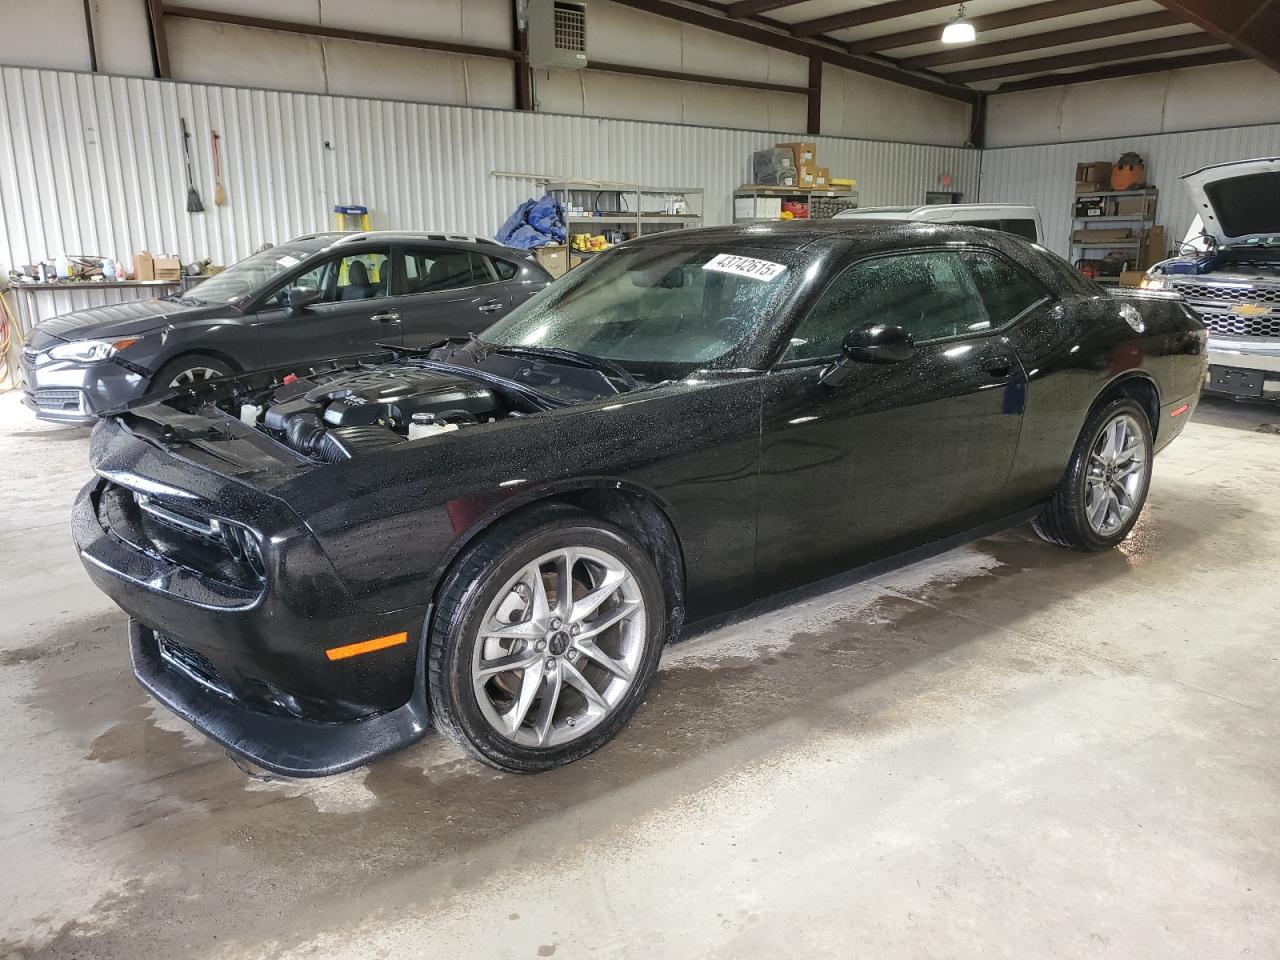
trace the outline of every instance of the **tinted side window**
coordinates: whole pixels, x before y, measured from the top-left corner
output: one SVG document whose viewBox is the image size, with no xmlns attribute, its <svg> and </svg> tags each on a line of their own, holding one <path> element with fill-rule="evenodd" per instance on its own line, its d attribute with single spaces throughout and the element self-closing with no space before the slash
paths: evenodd
<svg viewBox="0 0 1280 960">
<path fill-rule="evenodd" d="M 287 307 L 288 289 L 295 287 L 305 287 L 319 290 L 322 295 L 320 303 L 329 303 L 381 298 L 388 295 L 390 271 L 389 259 L 386 253 L 378 251 L 368 251 L 339 258 L 328 259 L 273 291 L 264 302 L 264 306 Z"/>
<path fill-rule="evenodd" d="M 426 249 L 410 249 L 405 251 L 405 293 L 411 294 L 437 291 L 470 286 L 493 281 L 487 269 L 479 256 L 465 251 Z"/>
<path fill-rule="evenodd" d="M 837 355 L 843 337 L 852 330 L 873 324 L 900 325 L 919 343 L 984 330 L 990 326 L 979 303 L 974 299 L 961 262 L 955 253 L 939 251 L 881 257 L 853 264 L 830 285 L 796 329 L 785 359 L 811 359 Z"/>
<path fill-rule="evenodd" d="M 1000 221 L 1000 229 L 1004 231 L 1024 238 L 1034 242 L 1039 242 L 1035 221 L 1031 219 L 1005 219 Z"/>
<path fill-rule="evenodd" d="M 992 325 L 997 328 L 1009 322 L 1028 308 L 1046 296 L 1041 289 L 1005 260 L 992 254 L 970 251 L 962 254 L 985 306 Z"/>
<path fill-rule="evenodd" d="M 519 271 L 519 267 L 515 264 L 509 261 L 495 258 L 490 258 L 489 262 L 496 272 L 499 279 L 504 281 L 512 279 Z"/>
</svg>

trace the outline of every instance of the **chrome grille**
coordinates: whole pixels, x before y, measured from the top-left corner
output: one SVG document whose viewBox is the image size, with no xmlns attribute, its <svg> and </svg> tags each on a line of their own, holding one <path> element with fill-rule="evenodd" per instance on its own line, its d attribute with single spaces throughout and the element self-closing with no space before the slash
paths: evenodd
<svg viewBox="0 0 1280 960">
<path fill-rule="evenodd" d="M 1197 305 L 1193 304 L 1205 325 L 1211 333 L 1227 336 L 1280 339 L 1280 313 L 1274 313 L 1268 316 L 1253 318 L 1240 317 L 1230 313 L 1202 309 Z"/>
<path fill-rule="evenodd" d="M 72 389 L 44 389 L 35 391 L 32 397 L 33 401 L 38 408 L 50 410 L 80 412 L 82 405 L 82 392 Z"/>
<path fill-rule="evenodd" d="M 1173 286 L 1177 292 L 1190 301 L 1200 300 L 1230 303 L 1253 303 L 1280 306 L 1280 286 L 1272 287 L 1256 287 L 1248 285 L 1223 285 L 1192 281 L 1175 281 Z"/>
</svg>

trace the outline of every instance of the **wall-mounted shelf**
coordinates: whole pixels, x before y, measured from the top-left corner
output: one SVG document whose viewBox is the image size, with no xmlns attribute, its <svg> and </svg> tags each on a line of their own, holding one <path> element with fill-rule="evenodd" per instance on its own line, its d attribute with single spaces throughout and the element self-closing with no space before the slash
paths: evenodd
<svg viewBox="0 0 1280 960">
<path fill-rule="evenodd" d="M 634 236 L 660 231 L 701 225 L 703 218 L 703 189 L 698 187 L 666 187 L 597 180 L 548 180 L 543 181 L 545 192 L 555 197 L 566 211 L 565 222 L 570 234 L 588 232 L 574 227 L 596 226 L 595 234 L 610 229 Z M 677 213 L 668 212 L 674 205 L 678 210 L 682 204 L 685 212 Z M 582 213 L 567 213 L 571 208 L 591 211 Z"/>
<path fill-rule="evenodd" d="M 795 200 L 809 203 L 811 208 L 811 219 L 828 219 L 844 209 L 856 209 L 859 204 L 859 193 L 855 190 L 846 191 L 789 186 L 746 184 L 734 191 L 734 224 L 780 221 L 780 208 L 778 215 L 748 216 L 739 214 L 741 200 L 756 211 L 761 208 L 760 200 L 777 200 L 779 208 L 783 200 Z M 812 214 L 813 209 L 823 210 L 817 217 Z"/>
</svg>

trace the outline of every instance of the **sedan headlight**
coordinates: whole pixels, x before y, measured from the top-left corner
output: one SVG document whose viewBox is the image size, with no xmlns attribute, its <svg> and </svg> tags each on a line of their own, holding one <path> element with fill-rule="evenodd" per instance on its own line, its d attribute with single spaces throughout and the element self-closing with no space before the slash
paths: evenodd
<svg viewBox="0 0 1280 960">
<path fill-rule="evenodd" d="M 54 346 L 47 351 L 47 356 L 53 360 L 93 363 L 104 361 L 137 342 L 139 338 L 128 338 L 112 342 L 95 340 L 72 341 Z"/>
</svg>

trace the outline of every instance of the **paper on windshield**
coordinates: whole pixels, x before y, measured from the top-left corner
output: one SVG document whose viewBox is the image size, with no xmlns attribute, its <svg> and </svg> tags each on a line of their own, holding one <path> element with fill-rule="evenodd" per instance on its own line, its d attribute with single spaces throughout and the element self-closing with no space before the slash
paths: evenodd
<svg viewBox="0 0 1280 960">
<path fill-rule="evenodd" d="M 768 282 L 774 279 L 786 270 L 785 265 L 738 255 L 723 253 L 717 255 L 703 265 L 702 269 L 732 274 Z"/>
<path fill-rule="evenodd" d="M 291 267 L 297 265 L 301 260 L 290 255 L 283 255 L 276 260 L 278 264 L 285 267 Z"/>
</svg>

